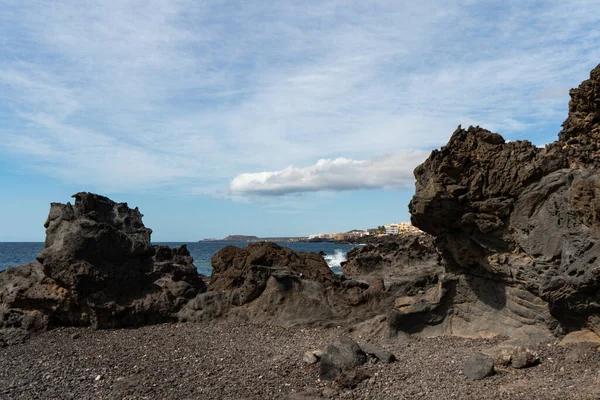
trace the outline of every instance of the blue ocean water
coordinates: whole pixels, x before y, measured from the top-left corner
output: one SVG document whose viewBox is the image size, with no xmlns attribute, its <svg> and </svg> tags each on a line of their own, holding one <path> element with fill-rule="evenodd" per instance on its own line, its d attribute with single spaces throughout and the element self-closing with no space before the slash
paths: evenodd
<svg viewBox="0 0 600 400">
<path fill-rule="evenodd" d="M 194 264 L 200 273 L 210 275 L 212 268 L 210 262 L 211 257 L 222 248 L 228 245 L 234 245 L 240 247 L 244 247 L 248 243 L 234 242 L 190 242 L 186 243 L 182 242 L 160 242 L 155 244 L 160 244 L 167 245 L 171 247 L 177 247 L 183 244 L 187 244 L 188 249 L 194 260 Z M 0 271 L 9 267 L 24 264 L 35 261 L 35 257 L 43 248 L 43 243 L 39 242 L 33 243 L 20 243 L 0 242 Z M 337 273 L 341 273 L 340 263 L 346 259 L 346 253 L 357 245 L 328 243 L 324 242 L 320 243 L 304 243 L 288 242 L 290 243 L 278 243 L 299 252 L 318 252 L 323 251 L 325 254 L 324 258 L 332 270 Z"/>
</svg>

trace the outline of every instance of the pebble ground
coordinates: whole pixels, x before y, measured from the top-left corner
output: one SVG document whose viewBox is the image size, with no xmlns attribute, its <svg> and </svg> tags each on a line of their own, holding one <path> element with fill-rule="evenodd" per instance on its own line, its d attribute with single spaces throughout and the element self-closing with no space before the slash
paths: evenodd
<svg viewBox="0 0 600 400">
<path fill-rule="evenodd" d="M 474 340 L 444 337 L 425 339 L 420 338 L 398 339 L 379 342 L 382 346 L 394 352 L 398 360 L 392 364 L 369 364 L 364 369 L 372 376 L 352 390 L 340 388 L 336 383 L 319 381 L 318 364 L 308 365 L 301 360 L 305 351 L 323 348 L 327 343 L 343 333 L 341 329 L 301 328 L 286 329 L 246 323 L 216 322 L 207 324 L 166 324 L 127 330 L 99 331 L 72 328 L 58 329 L 34 337 L 24 344 L 0 349 L 0 399 L 268 399 L 312 399 L 329 398 L 364 399 L 600 399 L 600 353 L 597 345 L 583 344 L 565 346 L 546 345 L 540 346 L 541 365 L 516 371 L 508 367 L 481 381 L 470 381 L 462 373 L 463 364 L 470 355 L 498 344 L 495 340 Z"/>
</svg>

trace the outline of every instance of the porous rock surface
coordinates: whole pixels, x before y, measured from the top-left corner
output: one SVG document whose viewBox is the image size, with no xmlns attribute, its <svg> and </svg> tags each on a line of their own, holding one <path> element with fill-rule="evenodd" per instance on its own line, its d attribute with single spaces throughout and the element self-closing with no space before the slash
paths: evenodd
<svg viewBox="0 0 600 400">
<path fill-rule="evenodd" d="M 176 320 L 175 315 L 184 303 L 206 289 L 185 246 L 175 249 L 150 244 L 151 230 L 143 226 L 141 213 L 137 209 L 130 209 L 126 203 L 116 203 L 105 197 L 90 193 L 76 193 L 75 204 L 52 203 L 46 224 L 46 239 L 44 248 L 37 257 L 37 262 L 0 271 L 0 344 L 10 344 L 27 337 L 29 332 L 60 326 L 90 326 L 98 328 L 131 327 Z"/>
<path fill-rule="evenodd" d="M 377 245 L 368 244 L 363 247 L 354 248 L 348 252 L 346 261 L 342 262 L 341 266 L 344 276 L 353 279 L 367 282 L 374 286 L 378 285 L 397 296 L 411 296 L 428 289 L 437 283 L 440 275 L 444 272 L 439 253 L 435 247 L 434 238 L 430 235 L 423 233 L 406 233 L 398 235 L 391 235 Z"/>
<path fill-rule="evenodd" d="M 48 327 L 57 316 L 66 316 L 68 307 L 68 291 L 43 273 L 42 266 L 38 263 L 31 263 L 15 268 L 10 268 L 0 273 L 0 346 L 20 343 L 29 336 L 29 332 L 42 330 Z"/>
<path fill-rule="evenodd" d="M 209 289 L 217 291 L 230 290 L 239 287 L 244 280 L 244 275 L 250 266 L 274 267 L 284 268 L 307 279 L 325 283 L 336 281 L 335 276 L 321 255 L 317 253 L 309 253 L 295 252 L 289 248 L 283 247 L 271 242 L 259 242 L 250 244 L 245 247 L 228 246 L 222 249 L 212 257 L 211 262 L 213 269 Z"/>
<path fill-rule="evenodd" d="M 600 334 L 600 178 L 598 171 L 600 164 L 600 65 L 592 71 L 590 78 L 570 92 L 569 114 L 557 141 L 541 149 L 526 141 L 506 142 L 501 136 L 478 127 L 458 128 L 446 146 L 431 153 L 430 157 L 415 170 L 416 192 L 409 206 L 412 224 L 436 237 L 436 244 L 442 255 L 447 274 L 440 280 L 445 292 L 430 305 L 427 315 L 437 314 L 436 323 L 440 331 L 476 335 L 500 334 L 540 339 L 547 335 L 557 335 L 586 327 Z"/>
</svg>

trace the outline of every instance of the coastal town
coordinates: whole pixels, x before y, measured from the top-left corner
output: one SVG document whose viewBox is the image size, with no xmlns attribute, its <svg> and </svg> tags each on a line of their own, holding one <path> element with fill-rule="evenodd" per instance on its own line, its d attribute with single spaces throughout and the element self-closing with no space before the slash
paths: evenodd
<svg viewBox="0 0 600 400">
<path fill-rule="evenodd" d="M 397 235 L 407 233 L 417 233 L 421 232 L 418 228 L 414 226 L 409 222 L 402 222 L 398 223 L 392 223 L 380 226 L 376 228 L 363 230 L 356 229 L 346 232 L 322 233 L 308 235 L 308 240 L 316 240 L 325 239 L 337 241 L 340 241 L 365 237 L 370 236 Z"/>
</svg>

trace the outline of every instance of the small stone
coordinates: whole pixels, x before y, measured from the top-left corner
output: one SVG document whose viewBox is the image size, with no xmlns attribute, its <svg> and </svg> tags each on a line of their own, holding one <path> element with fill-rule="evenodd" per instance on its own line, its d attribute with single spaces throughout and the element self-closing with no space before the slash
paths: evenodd
<svg viewBox="0 0 600 400">
<path fill-rule="evenodd" d="M 322 390 L 322 395 L 327 398 L 335 398 L 338 394 L 338 393 L 335 389 L 327 387 Z"/>
<path fill-rule="evenodd" d="M 538 364 L 540 360 L 538 355 L 529 348 L 521 347 L 517 347 L 512 353 L 512 357 L 511 362 L 513 367 L 518 369 L 523 368 L 530 367 Z"/>
<path fill-rule="evenodd" d="M 319 359 L 317 358 L 313 352 L 309 351 L 308 351 L 304 353 L 303 357 L 303 361 L 307 364 L 311 365 L 317 363 Z"/>
<path fill-rule="evenodd" d="M 390 363 L 396 360 L 396 357 L 389 351 L 385 349 L 375 345 L 367 343 L 360 346 L 363 351 L 367 354 L 377 358 L 380 362 L 385 363 Z"/>
<path fill-rule="evenodd" d="M 483 354 L 492 358 L 493 358 L 495 367 L 502 367 L 506 366 L 511 363 L 512 357 L 513 347 L 495 347 L 487 349 L 482 351 Z"/>
<path fill-rule="evenodd" d="M 315 350 L 311 351 L 312 354 L 319 359 L 322 357 L 323 353 L 323 351 L 321 350 Z"/>
<path fill-rule="evenodd" d="M 334 380 L 343 370 L 351 369 L 364 364 L 367 362 L 367 356 L 357 343 L 349 337 L 343 336 L 328 345 L 324 350 L 320 365 L 320 378 L 324 380 Z"/>
<path fill-rule="evenodd" d="M 463 372 L 469 379 L 474 380 L 479 380 L 484 378 L 493 374 L 494 370 L 494 360 L 490 357 L 488 357 L 482 354 L 477 354 L 470 357 L 467 361 L 464 367 Z"/>
<path fill-rule="evenodd" d="M 81 336 L 82 335 L 78 332 L 76 332 L 72 334 L 71 337 L 73 339 L 79 339 Z"/>
<path fill-rule="evenodd" d="M 335 380 L 338 385 L 342 388 L 347 389 L 354 389 L 358 384 L 367 379 L 371 378 L 371 374 L 367 371 L 358 367 L 357 369 L 347 370 L 343 371 Z"/>
<path fill-rule="evenodd" d="M 494 365 L 497 366 L 507 366 L 512 360 L 512 354 L 510 350 L 505 348 L 503 348 L 498 351 L 494 358 Z"/>
<path fill-rule="evenodd" d="M 98 375 L 95 377 L 95 381 L 100 381 L 102 379 L 102 375 Z"/>
</svg>

